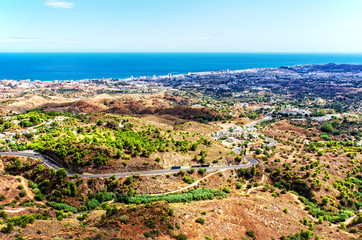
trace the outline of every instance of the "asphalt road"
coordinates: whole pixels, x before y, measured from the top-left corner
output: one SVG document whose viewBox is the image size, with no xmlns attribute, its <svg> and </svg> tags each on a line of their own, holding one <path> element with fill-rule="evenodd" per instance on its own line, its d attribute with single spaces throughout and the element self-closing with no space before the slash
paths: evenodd
<svg viewBox="0 0 362 240">
<path fill-rule="evenodd" d="M 68 172 L 68 175 L 75 175 L 76 173 L 70 170 L 65 168 L 58 163 L 54 160 L 44 155 L 31 151 L 24 151 L 22 152 L 0 152 L 0 155 L 5 155 L 18 156 L 29 157 L 37 159 L 40 159 L 43 163 L 49 167 L 53 168 L 56 170 L 63 168 Z"/>
<path fill-rule="evenodd" d="M 265 145 L 270 146 L 274 146 L 278 144 L 278 142 L 271 138 L 267 137 L 264 136 L 265 140 L 269 141 L 269 143 Z"/>
<path fill-rule="evenodd" d="M 256 120 L 248 124 L 244 125 L 245 128 L 248 128 L 253 127 L 258 123 L 265 121 L 271 120 L 272 118 L 271 116 L 267 115 L 266 117 L 262 119 Z"/>
<path fill-rule="evenodd" d="M 165 169 L 148 171 L 132 172 L 111 173 L 103 174 L 79 174 L 80 177 L 89 178 L 97 178 L 99 177 L 104 178 L 108 178 L 112 176 L 121 177 L 127 177 L 131 175 L 138 176 L 156 175 L 177 173 L 181 170 L 187 171 L 193 168 L 191 167 L 183 167 L 180 169 Z M 45 164 L 49 167 L 51 167 L 57 170 L 63 168 L 67 171 L 68 175 L 75 175 L 76 173 L 70 170 L 63 167 L 59 164 L 54 160 L 48 157 L 35 152 L 29 151 L 25 151 L 23 152 L 0 152 L 0 155 L 4 155 L 19 156 L 29 157 L 39 159 Z M 249 163 L 242 165 L 232 165 L 216 166 L 212 166 L 205 168 L 207 172 L 216 171 L 216 170 L 233 169 L 246 168 L 251 167 L 258 164 L 258 161 L 252 158 L 246 157 Z"/>
</svg>

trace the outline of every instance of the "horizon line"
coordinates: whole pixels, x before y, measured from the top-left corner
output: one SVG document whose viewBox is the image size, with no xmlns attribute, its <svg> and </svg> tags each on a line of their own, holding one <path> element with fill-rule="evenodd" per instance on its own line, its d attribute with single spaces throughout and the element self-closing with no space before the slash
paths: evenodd
<svg viewBox="0 0 362 240">
<path fill-rule="evenodd" d="M 139 54 L 148 53 L 162 53 L 160 54 L 175 53 L 181 54 L 183 53 L 188 54 L 193 53 L 210 54 L 208 53 L 217 54 L 270 54 L 347 54 L 362 55 L 362 52 L 267 52 L 269 51 L 263 52 L 256 51 L 254 52 L 247 52 L 237 51 L 233 52 L 229 51 L 179 51 L 9 51 L 1 52 L 0 50 L 0 54 L 9 53 L 30 53 L 28 54 L 35 53 L 130 53 L 134 54 L 141 53 Z"/>
</svg>

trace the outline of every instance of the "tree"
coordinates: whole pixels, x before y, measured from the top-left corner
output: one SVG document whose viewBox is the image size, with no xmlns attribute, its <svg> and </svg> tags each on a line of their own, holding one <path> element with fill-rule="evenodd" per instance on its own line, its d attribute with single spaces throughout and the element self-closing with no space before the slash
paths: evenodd
<svg viewBox="0 0 362 240">
<path fill-rule="evenodd" d="M 57 170 L 55 175 L 58 180 L 62 181 L 67 175 L 67 173 L 64 168 L 59 168 L 61 169 Z"/>
<path fill-rule="evenodd" d="M 129 197 L 133 197 L 134 195 L 134 189 L 132 188 L 130 188 L 127 194 Z"/>
<path fill-rule="evenodd" d="M 14 167 L 18 169 L 23 167 L 22 161 L 18 158 L 14 161 Z"/>
<path fill-rule="evenodd" d="M 45 198 L 43 194 L 42 193 L 38 193 L 35 197 L 35 199 L 39 201 L 43 201 Z"/>
<path fill-rule="evenodd" d="M 27 194 L 25 190 L 22 190 L 19 192 L 19 196 L 22 197 L 26 196 Z"/>
<path fill-rule="evenodd" d="M 254 231 L 252 230 L 247 230 L 246 233 L 248 236 L 254 239 L 256 236 Z"/>
<path fill-rule="evenodd" d="M 324 132 L 330 133 L 334 133 L 335 131 L 335 130 L 330 122 L 326 122 L 321 126 L 321 130 Z"/>
<path fill-rule="evenodd" d="M 13 231 L 13 224 L 11 223 L 7 223 L 7 226 L 2 228 L 1 231 L 1 232 L 5 233 L 9 233 Z"/>
<path fill-rule="evenodd" d="M 176 239 L 179 240 L 187 240 L 187 237 L 183 234 L 179 234 Z"/>
<path fill-rule="evenodd" d="M 198 224 L 199 223 L 203 225 L 205 222 L 205 220 L 203 218 L 199 217 L 195 220 Z"/>
</svg>

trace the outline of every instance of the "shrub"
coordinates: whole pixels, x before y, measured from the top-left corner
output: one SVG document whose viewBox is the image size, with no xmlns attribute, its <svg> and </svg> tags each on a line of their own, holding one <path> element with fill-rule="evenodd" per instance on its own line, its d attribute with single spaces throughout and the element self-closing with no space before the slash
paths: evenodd
<svg viewBox="0 0 362 240">
<path fill-rule="evenodd" d="M 109 201 L 115 198 L 116 196 L 116 194 L 111 192 L 98 192 L 95 196 L 94 198 L 98 200 L 100 202 L 104 202 Z"/>
<path fill-rule="evenodd" d="M 7 219 L 8 218 L 8 214 L 3 210 L 0 210 L 0 217 L 4 219 Z"/>
<path fill-rule="evenodd" d="M 223 186 L 225 187 L 221 190 L 226 193 L 230 193 L 231 191 L 227 186 Z"/>
<path fill-rule="evenodd" d="M 5 200 L 5 196 L 2 194 L 0 194 L 0 201 L 1 201 Z"/>
<path fill-rule="evenodd" d="M 326 122 L 321 126 L 321 130 L 324 132 L 330 133 L 334 133 L 335 131 L 335 130 L 330 122 Z"/>
<path fill-rule="evenodd" d="M 24 240 L 24 239 L 21 234 L 16 234 L 15 236 L 15 240 Z"/>
<path fill-rule="evenodd" d="M 342 229 L 346 229 L 346 225 L 343 221 L 340 225 L 341 230 Z"/>
<path fill-rule="evenodd" d="M 88 208 L 88 209 L 92 210 L 96 208 L 100 205 L 100 203 L 97 199 L 93 198 L 89 200 L 88 201 L 86 204 Z"/>
<path fill-rule="evenodd" d="M 66 173 L 65 169 L 61 168 L 58 170 L 57 170 L 55 175 L 57 179 L 61 181 L 67 176 L 67 171 Z"/>
<path fill-rule="evenodd" d="M 252 230 L 247 230 L 246 233 L 249 237 L 254 238 L 256 237 L 255 232 Z"/>
<path fill-rule="evenodd" d="M 198 223 L 202 224 L 202 226 L 205 222 L 205 220 L 203 218 L 199 217 L 198 218 L 197 217 L 195 221 Z"/>
<path fill-rule="evenodd" d="M 183 180 L 187 183 L 190 184 L 194 183 L 195 181 L 196 180 L 188 176 L 185 176 Z"/>
<path fill-rule="evenodd" d="M 121 215 L 119 219 L 122 224 L 127 224 L 129 220 L 129 217 L 126 215 L 122 215 L 122 217 Z"/>
<path fill-rule="evenodd" d="M 43 194 L 42 193 L 38 193 L 35 197 L 35 199 L 39 201 L 43 201 L 45 198 Z"/>
<path fill-rule="evenodd" d="M 27 194 L 25 190 L 21 190 L 19 193 L 20 198 L 21 197 L 25 197 Z"/>
<path fill-rule="evenodd" d="M 6 227 L 3 227 L 1 230 L 2 233 L 11 233 L 13 230 L 13 224 L 11 223 L 7 223 Z"/>
<path fill-rule="evenodd" d="M 51 207 L 57 210 L 66 210 L 70 212 L 78 212 L 77 208 L 73 207 L 63 203 L 49 202 L 46 203 L 46 204 Z"/>
<path fill-rule="evenodd" d="M 178 240 L 187 240 L 187 238 L 184 234 L 180 234 L 175 238 Z"/>
<path fill-rule="evenodd" d="M 40 189 L 39 188 L 36 188 L 32 189 L 32 191 L 34 194 L 38 194 L 40 191 Z"/>
<path fill-rule="evenodd" d="M 185 193 L 177 193 L 165 195 L 141 195 L 129 196 L 122 194 L 117 195 L 116 201 L 128 204 L 137 204 L 135 203 L 143 204 L 158 201 L 165 201 L 169 203 L 183 202 L 187 202 L 205 200 L 209 200 L 213 199 L 217 196 L 225 197 L 227 196 L 223 191 L 219 190 L 204 188 L 194 189 L 189 191 Z"/>
</svg>

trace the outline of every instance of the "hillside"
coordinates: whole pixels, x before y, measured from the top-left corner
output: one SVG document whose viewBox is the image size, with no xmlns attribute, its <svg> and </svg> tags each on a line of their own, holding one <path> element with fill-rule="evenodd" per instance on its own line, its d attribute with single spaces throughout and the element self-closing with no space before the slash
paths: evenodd
<svg viewBox="0 0 362 240">
<path fill-rule="evenodd" d="M 0 119 L 1 152 L 12 152 L 13 156 L 0 156 L 0 239 L 231 239 L 280 239 L 284 240 L 313 239 L 359 239 L 361 230 L 361 191 L 362 187 L 361 162 L 361 114 L 339 112 L 328 118 L 335 110 L 332 105 L 311 108 L 313 116 L 287 116 L 285 112 L 294 112 L 278 103 L 241 105 L 228 100 L 223 101 L 186 95 L 155 94 L 135 95 L 119 95 L 101 94 L 97 97 L 56 101 L 60 96 L 50 99 L 32 96 L 26 102 L 23 98 L 1 103 L 8 107 Z M 43 156 L 39 159 L 16 156 L 17 152 L 26 153 L 30 156 Z M 56 169 L 50 168 L 46 158 L 50 158 Z M 315 104 L 329 104 L 317 98 Z M 327 120 L 319 121 L 319 114 Z M 174 166 L 182 167 L 175 170 L 170 169 Z M 23 100 L 25 108 L 19 108 Z"/>
</svg>

